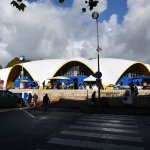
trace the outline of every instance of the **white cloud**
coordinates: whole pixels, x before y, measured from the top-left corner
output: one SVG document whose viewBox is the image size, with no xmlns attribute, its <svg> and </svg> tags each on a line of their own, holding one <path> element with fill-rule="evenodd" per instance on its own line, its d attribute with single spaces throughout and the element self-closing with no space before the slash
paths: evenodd
<svg viewBox="0 0 150 150">
<path fill-rule="evenodd" d="M 109 23 L 103 23 L 102 26 L 104 26 L 103 34 L 104 38 L 102 40 L 102 45 L 105 50 L 105 52 L 103 52 L 103 56 L 106 57 L 113 57 L 118 58 L 129 59 L 138 61 L 142 61 L 146 63 L 150 63 L 150 59 L 149 57 L 150 53 L 149 48 L 150 50 L 150 42 L 149 44 L 150 38 L 150 27 L 149 29 L 150 20 L 149 16 L 150 12 L 150 1 L 148 0 L 142 1 L 144 0 L 137 0 L 136 2 L 133 0 L 128 0 L 128 12 L 125 17 L 124 21 L 121 26 L 116 23 L 118 21 L 114 18 L 116 18 L 113 14 L 112 16 L 108 22 Z M 107 28 L 110 28 L 110 33 L 107 33 Z"/>
<path fill-rule="evenodd" d="M 10 5 L 11 0 L 0 0 L 0 63 L 4 66 L 13 58 L 24 54 L 28 58 L 34 60 L 38 59 L 55 58 L 64 58 L 75 57 L 80 56 L 88 58 L 92 57 L 96 57 L 96 25 L 95 21 L 91 17 L 91 12 L 89 11 L 86 13 L 82 13 L 81 10 L 85 5 L 80 2 L 83 0 L 75 0 L 72 8 L 63 8 L 54 6 L 50 1 L 45 0 L 32 3 L 25 2 L 28 6 L 24 12 L 19 11 L 15 8 Z M 103 23 L 99 24 L 100 44 L 103 50 L 100 54 L 101 57 L 111 57 L 128 59 L 142 61 L 150 63 L 149 55 L 150 55 L 149 47 L 150 35 L 150 28 L 148 28 L 150 23 L 149 13 L 150 13 L 150 0 L 136 0 L 136 4 L 134 0 L 128 0 L 128 7 L 129 9 L 125 17 L 124 21 L 121 25 L 117 24 L 117 16 L 113 13 L 108 22 L 104 21 Z M 99 5 L 96 9 L 100 12 L 104 11 L 107 5 L 106 0 L 101 0 Z"/>
</svg>

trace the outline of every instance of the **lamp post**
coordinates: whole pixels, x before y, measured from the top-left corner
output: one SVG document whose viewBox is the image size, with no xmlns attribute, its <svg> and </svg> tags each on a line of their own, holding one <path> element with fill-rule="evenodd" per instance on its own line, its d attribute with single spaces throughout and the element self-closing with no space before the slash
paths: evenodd
<svg viewBox="0 0 150 150">
<path fill-rule="evenodd" d="M 20 56 L 19 58 L 22 62 L 21 76 L 20 83 L 20 88 L 23 89 L 24 87 L 24 85 L 26 81 L 24 80 L 24 76 L 23 63 L 25 60 L 25 56 Z"/>
<path fill-rule="evenodd" d="M 25 56 L 20 56 L 20 58 L 19 58 L 22 62 L 22 66 L 21 77 L 23 81 L 24 76 L 23 65 L 24 59 L 25 61 Z"/>
<path fill-rule="evenodd" d="M 92 14 L 92 18 L 96 20 L 97 28 L 97 47 L 96 52 L 97 50 L 98 64 L 98 70 L 95 74 L 96 78 L 97 78 L 98 86 L 98 99 L 100 103 L 100 93 L 101 83 L 101 79 L 102 73 L 100 71 L 99 54 L 101 50 L 102 52 L 102 50 L 99 45 L 99 32 L 98 23 L 99 13 L 97 12 L 93 12 Z"/>
</svg>

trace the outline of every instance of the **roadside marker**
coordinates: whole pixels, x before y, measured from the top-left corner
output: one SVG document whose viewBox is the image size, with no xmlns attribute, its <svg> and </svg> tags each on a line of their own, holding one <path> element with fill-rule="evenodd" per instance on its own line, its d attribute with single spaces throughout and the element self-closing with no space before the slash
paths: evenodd
<svg viewBox="0 0 150 150">
<path fill-rule="evenodd" d="M 35 118 L 36 118 L 36 117 L 27 111 L 21 108 L 19 109 L 21 110 L 30 116 L 30 117 Z"/>
</svg>

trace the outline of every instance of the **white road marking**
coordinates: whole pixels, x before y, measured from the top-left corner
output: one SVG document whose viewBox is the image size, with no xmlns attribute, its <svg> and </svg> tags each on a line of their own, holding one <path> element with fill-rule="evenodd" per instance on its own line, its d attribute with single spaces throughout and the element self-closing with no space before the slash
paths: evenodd
<svg viewBox="0 0 150 150">
<path fill-rule="evenodd" d="M 90 117 L 86 117 L 86 119 L 104 119 L 111 120 L 109 119 L 114 120 L 127 121 L 136 121 L 136 119 L 134 118 L 125 118 L 121 117 L 123 118 L 119 117 L 110 117 L 112 116 L 108 117 L 101 116 L 97 117 L 99 116 L 93 117 L 95 116 L 88 116 Z"/>
<path fill-rule="evenodd" d="M 21 110 L 31 117 L 33 118 L 37 118 L 36 117 L 27 111 L 21 108 L 19 109 Z"/>
<path fill-rule="evenodd" d="M 77 121 L 77 124 L 82 124 L 89 125 L 102 126 L 108 126 L 113 127 L 126 128 L 126 127 L 129 128 L 138 128 L 138 126 L 136 125 L 130 125 L 120 124 L 114 123 L 116 124 L 110 123 L 105 123 L 91 122 Z"/>
<path fill-rule="evenodd" d="M 88 148 L 100 150 L 100 149 L 105 150 L 144 150 L 144 148 L 142 144 L 142 139 L 140 135 L 140 131 L 138 129 L 138 125 L 135 118 L 131 116 L 130 117 L 126 116 L 114 116 L 116 115 L 110 116 L 105 116 L 101 117 L 100 115 L 90 115 L 92 116 L 84 117 L 85 118 L 79 120 L 74 124 L 70 125 L 68 129 L 61 131 L 58 136 L 62 135 L 61 136 L 61 138 L 57 137 L 54 137 L 50 139 L 47 143 L 49 144 L 53 144 L 63 146 L 69 146 L 82 148 L 86 149 Z M 101 139 L 106 139 L 106 143 L 100 142 L 103 140 Z M 131 142 L 134 144 L 132 145 L 128 145 L 127 142 Z M 98 142 L 94 142 L 94 138 L 96 140 L 97 138 Z M 74 135 L 78 139 L 73 139 Z M 136 143 L 140 143 L 137 146 Z M 72 139 L 71 139 L 68 137 L 72 137 Z M 92 138 L 93 142 L 91 140 Z"/>
<path fill-rule="evenodd" d="M 83 121 L 89 121 L 102 122 L 116 123 L 127 124 L 137 124 L 135 120 L 134 121 L 132 120 L 133 121 L 126 120 L 128 121 L 124 120 L 118 120 L 108 119 L 110 120 L 106 119 L 99 119 L 91 118 L 87 119 L 89 118 L 85 119 L 86 118 L 82 119 L 81 120 L 81 121 L 85 120 Z"/>
<path fill-rule="evenodd" d="M 141 137 L 135 136 L 118 135 L 110 134 L 97 133 L 87 132 L 73 131 L 71 131 L 65 130 L 61 132 L 61 134 L 65 134 L 69 135 L 80 136 L 89 137 L 96 138 L 111 139 L 118 140 L 129 141 L 142 142 L 142 141 Z"/>
<path fill-rule="evenodd" d="M 133 133 L 137 134 L 141 133 L 137 130 L 129 129 L 131 130 L 127 129 L 123 129 L 111 128 L 101 127 L 89 126 L 85 125 L 87 126 L 79 125 L 71 125 L 70 128 L 81 129 L 93 130 L 98 131 L 105 131 L 112 132 L 127 133 Z"/>
<path fill-rule="evenodd" d="M 113 144 L 106 143 L 96 142 L 87 141 L 83 140 L 85 141 L 81 140 L 75 140 L 60 138 L 52 138 L 52 139 L 47 142 L 47 143 L 52 144 L 58 144 L 68 146 L 73 146 L 78 147 L 89 148 L 96 149 L 101 150 L 99 149 L 106 150 L 144 150 L 144 148 L 139 146 L 129 146 L 125 145 Z"/>
<path fill-rule="evenodd" d="M 88 116 L 97 117 L 116 117 L 119 118 L 117 117 L 124 118 L 132 118 L 130 119 L 136 118 L 132 115 L 120 115 L 106 114 L 93 114 L 95 115 L 90 115 Z"/>
</svg>

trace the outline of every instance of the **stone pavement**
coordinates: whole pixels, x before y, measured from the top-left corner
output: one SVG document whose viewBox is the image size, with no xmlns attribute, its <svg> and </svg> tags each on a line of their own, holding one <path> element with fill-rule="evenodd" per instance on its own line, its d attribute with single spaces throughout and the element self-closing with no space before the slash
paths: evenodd
<svg viewBox="0 0 150 150">
<path fill-rule="evenodd" d="M 90 103 L 89 101 L 77 100 L 59 100 L 61 101 L 53 102 L 50 104 L 50 107 L 67 108 L 73 109 L 77 109 L 83 112 L 88 113 L 101 113 L 108 114 L 106 113 L 115 114 L 120 114 L 137 115 L 150 115 L 150 109 L 146 108 L 137 108 L 130 105 L 126 105 L 122 107 L 110 107 L 105 105 L 99 104 L 93 105 L 95 104 Z"/>
</svg>

